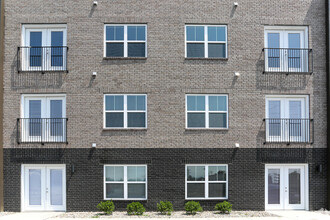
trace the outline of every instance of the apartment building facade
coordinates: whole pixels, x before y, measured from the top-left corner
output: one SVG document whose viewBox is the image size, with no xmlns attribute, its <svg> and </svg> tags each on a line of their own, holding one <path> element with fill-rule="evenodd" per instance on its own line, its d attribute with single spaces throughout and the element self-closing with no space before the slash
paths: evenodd
<svg viewBox="0 0 330 220">
<path fill-rule="evenodd" d="M 140 201 L 149 210 L 154 210 L 160 200 L 172 201 L 176 210 L 183 209 L 184 203 L 190 200 L 199 201 L 205 209 L 212 209 L 218 201 L 229 200 L 237 210 L 250 210 L 297 209 L 314 210 L 327 207 L 327 98 L 326 1 L 270 1 L 195 1 L 152 1 L 148 0 L 130 1 L 85 0 L 31 1 L 5 1 L 4 70 L 3 148 L 4 158 L 4 210 L 9 211 L 83 211 L 96 210 L 96 205 L 103 200 L 113 200 L 119 210 L 132 201 Z"/>
</svg>

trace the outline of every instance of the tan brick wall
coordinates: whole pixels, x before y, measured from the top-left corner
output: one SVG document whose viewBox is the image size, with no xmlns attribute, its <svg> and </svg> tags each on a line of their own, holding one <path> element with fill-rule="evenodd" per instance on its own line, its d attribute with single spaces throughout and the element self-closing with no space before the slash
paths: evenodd
<svg viewBox="0 0 330 220">
<path fill-rule="evenodd" d="M 262 120 L 265 116 L 265 94 L 308 94 L 310 98 L 310 117 L 315 119 L 315 143 L 311 145 L 299 145 L 299 147 L 326 148 L 326 56 L 325 1 L 249 0 L 240 1 L 237 8 L 233 9 L 233 1 L 225 0 L 193 0 L 185 1 L 173 0 L 167 1 L 145 0 L 99 0 L 98 6 L 93 9 L 91 0 L 59 0 L 55 1 L 43 0 L 7 0 L 5 7 L 6 18 L 5 37 L 4 90 L 4 147 L 54 147 L 54 145 L 16 145 L 16 120 L 20 115 L 20 102 L 21 94 L 38 93 L 65 93 L 67 97 L 68 137 L 69 144 L 63 147 L 78 148 L 90 148 L 92 143 L 97 143 L 97 148 L 223 148 L 231 148 L 237 142 L 244 148 L 264 147 L 259 140 L 262 133 Z M 67 23 L 68 67 L 69 73 L 46 74 L 36 73 L 18 73 L 16 67 L 16 51 L 21 42 L 21 25 L 35 23 Z M 305 25 L 309 27 L 309 47 L 313 49 L 314 57 L 314 75 L 281 75 L 276 77 L 262 74 L 263 65 L 262 52 L 264 45 L 264 25 Z M 148 97 L 148 129 L 141 131 L 131 130 L 109 131 L 103 130 L 103 93 L 146 93 Z M 103 60 L 103 41 L 104 23 L 148 23 L 148 58 L 144 60 Z M 229 93 L 229 129 L 224 131 L 206 130 L 191 131 L 185 129 L 185 93 Z M 208 24 L 228 24 L 228 60 L 184 60 L 184 27 L 185 23 Z M 242 74 L 238 79 L 233 78 L 235 70 Z M 97 77 L 92 81 L 92 71 L 98 71 Z"/>
</svg>

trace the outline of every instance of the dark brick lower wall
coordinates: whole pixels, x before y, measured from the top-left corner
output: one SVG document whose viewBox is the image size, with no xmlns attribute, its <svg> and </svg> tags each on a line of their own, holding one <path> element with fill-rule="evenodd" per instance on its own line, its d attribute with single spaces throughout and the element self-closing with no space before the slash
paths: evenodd
<svg viewBox="0 0 330 220">
<path fill-rule="evenodd" d="M 265 163 L 309 163 L 309 187 L 310 209 L 314 210 L 326 207 L 327 203 L 326 155 L 326 149 L 251 149 L 218 148 L 214 149 L 159 149 L 155 148 L 149 149 L 22 149 L 4 149 L 4 183 L 5 211 L 20 211 L 20 204 L 21 164 L 34 164 L 39 163 L 50 164 L 65 163 L 67 171 L 67 211 L 91 211 L 96 210 L 96 206 L 103 198 L 103 164 L 148 164 L 148 200 L 142 202 L 148 210 L 155 210 L 157 201 L 164 200 L 172 201 L 176 210 L 183 209 L 185 201 L 185 164 L 195 163 L 208 164 L 216 163 L 229 165 L 229 201 L 233 204 L 233 208 L 237 210 L 264 210 L 264 187 Z M 213 209 L 218 200 L 199 201 L 205 210 Z M 130 201 L 115 201 L 116 209 L 124 209 Z M 316 168 L 320 163 L 323 167 L 323 172 L 318 172 Z M 71 172 L 74 165 L 74 173 Z"/>
</svg>

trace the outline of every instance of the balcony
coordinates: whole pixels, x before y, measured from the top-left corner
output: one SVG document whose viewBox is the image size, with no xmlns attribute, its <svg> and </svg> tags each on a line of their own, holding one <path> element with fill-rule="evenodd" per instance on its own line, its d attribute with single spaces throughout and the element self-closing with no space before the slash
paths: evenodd
<svg viewBox="0 0 330 220">
<path fill-rule="evenodd" d="M 23 143 L 67 143 L 67 118 L 17 118 L 17 140 L 18 144 Z"/>
<path fill-rule="evenodd" d="M 280 48 L 263 48 L 264 56 L 264 61 L 265 61 L 263 73 L 275 73 L 296 74 L 300 73 L 303 74 L 313 74 L 313 58 L 312 49 Z"/>
<path fill-rule="evenodd" d="M 43 46 L 41 47 L 18 47 L 17 54 L 17 66 L 18 72 L 43 72 L 41 73 L 48 72 L 68 72 L 67 65 L 67 57 L 68 47 L 64 46 Z"/>
<path fill-rule="evenodd" d="M 308 143 L 313 144 L 313 136 L 314 126 L 313 119 L 306 119 L 308 118 L 300 119 L 290 119 L 272 118 L 263 119 L 265 120 L 266 135 L 264 144 L 269 143 L 288 143 L 286 144 L 295 143 Z"/>
</svg>

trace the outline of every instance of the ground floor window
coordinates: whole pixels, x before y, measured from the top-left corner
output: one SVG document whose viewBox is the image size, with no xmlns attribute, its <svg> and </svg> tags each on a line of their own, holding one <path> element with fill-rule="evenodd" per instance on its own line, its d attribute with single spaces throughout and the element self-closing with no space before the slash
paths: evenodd
<svg viewBox="0 0 330 220">
<path fill-rule="evenodd" d="M 147 165 L 104 165 L 104 199 L 123 200 L 142 200 L 147 199 Z"/>
<path fill-rule="evenodd" d="M 186 199 L 228 199 L 228 165 L 186 165 L 186 189 L 185 191 L 186 195 Z"/>
</svg>

